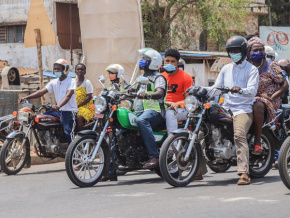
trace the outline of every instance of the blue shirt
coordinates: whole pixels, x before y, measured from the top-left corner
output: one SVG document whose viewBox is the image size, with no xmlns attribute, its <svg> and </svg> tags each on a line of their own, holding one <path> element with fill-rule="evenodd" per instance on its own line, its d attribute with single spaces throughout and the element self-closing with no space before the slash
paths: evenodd
<svg viewBox="0 0 290 218">
<path fill-rule="evenodd" d="M 243 93 L 241 94 L 235 93 L 233 94 L 229 93 L 225 94 L 225 101 L 223 105 L 226 110 L 230 109 L 233 113 L 234 116 L 244 113 L 251 113 L 253 110 L 252 106 L 255 100 L 255 95 L 256 95 L 259 82 L 259 73 L 257 68 L 246 60 L 244 60 L 241 64 L 231 63 L 224 66 L 221 70 L 219 74 L 213 87 L 226 87 L 231 88 L 235 86 L 240 87 Z"/>
</svg>

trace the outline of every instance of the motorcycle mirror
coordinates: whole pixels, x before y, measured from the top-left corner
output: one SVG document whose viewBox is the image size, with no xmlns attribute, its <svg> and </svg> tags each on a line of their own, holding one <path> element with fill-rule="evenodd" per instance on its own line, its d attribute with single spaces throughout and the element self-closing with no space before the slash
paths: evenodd
<svg viewBox="0 0 290 218">
<path fill-rule="evenodd" d="M 101 75 L 100 77 L 99 75 L 99 80 L 98 80 L 101 84 L 103 87 L 104 88 L 105 88 L 104 83 L 105 83 L 105 79 L 103 75 Z"/>
<path fill-rule="evenodd" d="M 137 78 L 136 82 L 140 84 L 146 85 L 149 84 L 149 79 L 145 77 L 141 76 Z"/>
</svg>

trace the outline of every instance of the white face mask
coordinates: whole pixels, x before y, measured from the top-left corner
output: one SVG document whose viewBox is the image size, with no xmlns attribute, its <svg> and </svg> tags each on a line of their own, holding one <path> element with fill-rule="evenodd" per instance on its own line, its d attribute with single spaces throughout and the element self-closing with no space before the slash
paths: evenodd
<svg viewBox="0 0 290 218">
<path fill-rule="evenodd" d="M 266 60 L 269 61 L 267 62 L 272 61 L 272 59 L 267 57 L 266 56 Z"/>
<path fill-rule="evenodd" d="M 56 78 L 60 78 L 61 77 L 63 73 L 61 72 L 54 72 L 54 76 L 55 74 Z"/>
</svg>

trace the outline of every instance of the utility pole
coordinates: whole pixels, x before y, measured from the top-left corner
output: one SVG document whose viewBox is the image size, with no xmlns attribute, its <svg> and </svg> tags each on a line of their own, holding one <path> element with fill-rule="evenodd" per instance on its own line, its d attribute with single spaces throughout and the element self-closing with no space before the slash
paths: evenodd
<svg viewBox="0 0 290 218">
<path fill-rule="evenodd" d="M 272 26 L 272 21 L 271 12 L 270 1 L 268 1 L 268 8 L 269 22 L 269 26 Z"/>
</svg>

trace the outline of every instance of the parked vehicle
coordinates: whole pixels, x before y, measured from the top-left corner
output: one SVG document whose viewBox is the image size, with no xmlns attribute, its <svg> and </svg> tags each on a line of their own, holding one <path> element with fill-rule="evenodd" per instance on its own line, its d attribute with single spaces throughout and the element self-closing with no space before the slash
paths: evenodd
<svg viewBox="0 0 290 218">
<path fill-rule="evenodd" d="M 49 104 L 40 106 L 36 108 L 33 104 L 31 104 L 26 101 L 21 109 L 17 112 L 15 114 L 20 125 L 19 129 L 14 131 L 7 135 L 6 140 L 5 140 L 0 153 L 0 161 L 3 172 L 9 175 L 14 175 L 21 171 L 25 164 L 29 168 L 31 164 L 30 147 L 30 142 L 29 136 L 33 137 L 34 141 L 34 149 L 37 155 L 42 158 L 49 158 L 53 159 L 57 157 L 64 158 L 68 145 L 65 138 L 60 119 L 53 116 L 38 113 L 44 110 L 48 110 L 52 108 Z"/>
<path fill-rule="evenodd" d="M 233 122 L 231 114 L 222 107 L 222 105 L 212 100 L 215 92 L 220 89 L 221 95 L 232 90 L 225 88 L 210 89 L 197 87 L 191 87 L 186 91 L 190 94 L 185 100 L 185 106 L 189 112 L 187 120 L 187 125 L 183 129 L 179 129 L 175 131 L 166 139 L 162 145 L 159 160 L 161 173 L 163 177 L 170 185 L 178 187 L 186 186 L 192 181 L 198 170 L 201 155 L 203 155 L 209 167 L 216 172 L 223 172 L 227 170 L 232 166 L 237 164 L 236 152 L 233 135 Z M 251 152 L 254 148 L 254 131 L 251 129 L 248 134 L 248 138 L 250 154 L 250 173 L 251 177 L 263 177 L 268 173 L 272 166 L 274 158 L 274 151 L 275 147 L 273 137 L 273 132 L 267 123 L 262 130 L 261 145 L 264 152 L 260 155 L 252 155 Z M 171 170 L 178 167 L 178 174 L 172 174 Z M 188 130 L 187 126 L 193 126 L 193 131 Z"/>
<path fill-rule="evenodd" d="M 290 190 L 290 137 L 289 135 L 282 145 L 279 153 L 278 164 L 278 168 L 281 179 L 286 187 Z"/>
<path fill-rule="evenodd" d="M 79 132 L 73 141 L 69 146 L 65 160 L 66 171 L 71 181 L 76 185 L 82 187 L 87 187 L 95 185 L 108 170 L 111 157 L 116 170 L 122 165 L 122 171 L 128 171 L 141 169 L 148 159 L 147 151 L 135 121 L 138 116 L 132 112 L 132 100 L 136 97 L 136 93 L 128 93 L 116 92 L 113 90 L 108 90 L 104 88 L 100 95 L 95 98 L 95 103 L 96 117 L 98 125 L 95 125 L 94 129 L 90 131 L 83 131 Z M 155 131 L 154 133 L 157 144 L 160 146 L 166 137 L 166 131 Z M 139 77 L 136 83 L 143 84 L 148 84 L 149 80 L 144 77 Z M 155 172 L 160 175 L 159 168 L 155 168 Z M 103 76 L 99 81 L 103 84 Z"/>
</svg>

